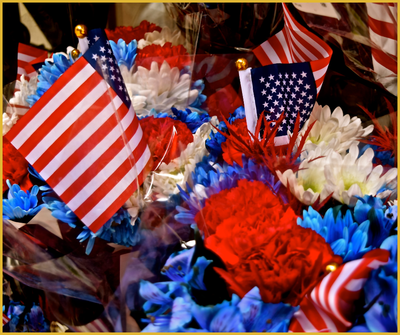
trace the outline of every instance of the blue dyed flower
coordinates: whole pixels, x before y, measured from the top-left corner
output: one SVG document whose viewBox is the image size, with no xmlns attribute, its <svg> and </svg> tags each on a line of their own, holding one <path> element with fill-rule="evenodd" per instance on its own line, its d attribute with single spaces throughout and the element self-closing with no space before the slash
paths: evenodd
<svg viewBox="0 0 400 335">
<path fill-rule="evenodd" d="M 36 93 L 35 95 L 30 95 L 26 100 L 31 108 L 40 98 L 55 82 L 75 61 L 73 57 L 70 54 L 69 57 L 63 53 L 57 53 L 53 55 L 53 63 L 46 60 L 45 63 L 40 70 L 40 73 L 38 77 L 38 81 Z"/>
<path fill-rule="evenodd" d="M 211 156 L 215 159 L 222 155 L 223 151 L 221 145 L 226 141 L 226 137 L 219 132 L 213 133 L 215 132 L 210 132 L 210 138 L 206 140 L 205 144 L 207 149 L 210 153 Z M 221 121 L 218 126 L 217 128 L 222 132 L 226 133 L 228 129 L 225 123 L 226 122 Z"/>
<path fill-rule="evenodd" d="M 162 270 L 162 274 L 166 275 L 172 280 L 176 282 L 180 282 L 185 283 L 190 286 L 198 290 L 206 290 L 203 280 L 204 276 L 204 272 L 206 268 L 212 261 L 207 259 L 203 256 L 197 258 L 195 263 L 191 267 L 190 263 L 191 264 L 195 248 L 186 249 L 179 252 L 175 253 L 170 256 Z"/>
<path fill-rule="evenodd" d="M 236 119 L 241 119 L 245 118 L 245 111 L 243 106 L 240 106 L 232 113 L 228 119 L 228 121 L 231 125 Z"/>
<path fill-rule="evenodd" d="M 178 293 L 177 297 L 171 303 L 171 294 L 161 294 L 164 292 L 155 291 L 153 286 L 152 305 L 147 305 L 145 309 L 146 314 L 149 310 L 148 307 L 158 303 L 158 306 L 165 304 L 163 310 L 168 313 L 162 314 L 157 311 L 157 315 L 152 314 L 151 323 L 142 331 L 147 332 L 163 331 L 167 332 L 171 331 L 190 332 L 206 331 L 209 332 L 236 332 L 255 331 L 282 332 L 287 331 L 290 320 L 298 307 L 293 307 L 287 304 L 267 304 L 262 301 L 257 287 L 254 288 L 240 300 L 238 296 L 233 293 L 231 301 L 224 301 L 219 304 L 211 306 L 201 306 L 195 303 L 188 294 L 186 290 L 184 294 Z M 156 302 L 155 296 L 160 297 Z M 159 285 L 164 290 L 166 288 Z"/>
<path fill-rule="evenodd" d="M 375 156 L 374 154 L 373 162 L 374 164 L 383 165 L 388 165 L 394 167 L 395 165 L 395 158 L 391 151 L 384 151 L 379 147 L 375 145 L 368 144 L 363 146 L 360 150 L 359 156 L 361 157 L 365 152 L 368 148 L 372 148 L 374 151 Z"/>
<path fill-rule="evenodd" d="M 8 323 L 10 333 L 11 332 L 15 332 L 17 331 L 17 327 L 20 321 L 20 317 L 19 316 L 24 312 L 25 308 L 26 307 L 17 302 L 11 301 L 7 312 L 7 315 L 10 320 Z"/>
<path fill-rule="evenodd" d="M 207 112 L 203 113 L 193 112 L 188 108 L 184 111 L 176 109 L 177 108 L 172 107 L 171 109 L 174 115 L 173 119 L 178 120 L 185 123 L 189 129 L 192 133 L 195 133 L 200 126 L 205 123 L 210 122 L 211 118 Z"/>
<path fill-rule="evenodd" d="M 73 228 L 75 228 L 80 221 L 79 219 L 69 207 L 63 202 L 57 198 L 53 197 L 45 196 L 42 198 L 45 203 L 50 211 L 52 212 L 52 216 L 56 218 L 56 219 L 66 223 L 69 225 Z"/>
<path fill-rule="evenodd" d="M 335 254 L 341 256 L 345 262 L 361 258 L 367 252 L 380 246 L 383 240 L 388 237 L 393 224 L 397 218 L 397 208 L 387 209 L 382 204 L 381 199 L 370 196 L 365 196 L 359 199 L 354 209 L 348 209 L 343 217 L 340 211 L 335 218 L 332 207 L 327 211 L 323 217 L 311 207 L 307 211 L 303 210 L 303 219 L 298 218 L 297 224 L 305 228 L 310 228 L 318 233 L 330 244 L 332 249 Z M 386 212 L 391 218 L 386 217 Z M 396 216 L 392 213 L 396 212 Z"/>
<path fill-rule="evenodd" d="M 351 330 L 354 331 L 387 332 L 397 332 L 397 236 L 391 236 L 382 243 L 381 248 L 389 250 L 391 252 L 389 263 L 373 271 L 370 276 L 364 287 L 365 299 L 366 305 L 372 305 L 364 315 L 365 324 L 358 325 Z"/>
<path fill-rule="evenodd" d="M 34 304 L 33 305 L 33 306 L 28 314 L 25 315 L 25 322 L 31 332 L 49 332 L 50 328 L 48 323 L 44 317 L 43 312 L 40 307 Z"/>
<path fill-rule="evenodd" d="M 117 44 L 113 40 L 109 41 L 113 52 L 116 59 L 118 63 L 118 66 L 124 65 L 130 70 L 133 66 L 135 62 L 135 59 L 137 55 L 137 41 L 135 40 L 131 41 L 127 46 L 126 42 L 122 39 L 119 39 Z"/>
<path fill-rule="evenodd" d="M 19 185 L 13 184 L 12 186 L 8 179 L 6 184 L 9 186 L 8 199 L 3 199 L 3 219 L 7 219 L 16 220 L 21 219 L 27 216 L 33 217 L 44 207 L 47 205 L 43 204 L 38 206 L 38 202 L 37 195 L 39 191 L 39 187 L 35 184 L 32 188 L 31 191 L 27 190 L 26 193 L 20 189 Z"/>
</svg>

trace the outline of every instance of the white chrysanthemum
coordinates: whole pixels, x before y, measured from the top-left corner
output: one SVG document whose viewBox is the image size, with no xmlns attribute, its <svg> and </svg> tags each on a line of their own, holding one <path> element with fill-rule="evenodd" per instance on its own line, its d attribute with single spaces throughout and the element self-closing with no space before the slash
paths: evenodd
<svg viewBox="0 0 400 335">
<path fill-rule="evenodd" d="M 157 62 L 152 62 L 150 71 L 143 67 L 139 66 L 136 72 L 128 71 L 126 67 L 121 66 L 121 73 L 124 80 L 135 111 L 140 116 L 149 115 L 152 108 L 157 112 L 164 112 L 171 113 L 171 106 L 180 109 L 185 109 L 197 99 L 199 92 L 195 89 L 190 89 L 191 85 L 191 79 L 189 74 L 181 74 L 177 67 L 171 68 L 165 60 L 159 69 Z"/>
<path fill-rule="evenodd" d="M 156 31 L 145 33 L 144 38 L 138 41 L 138 48 L 141 49 L 152 44 L 163 46 L 166 42 L 171 42 L 172 46 L 182 45 L 185 43 L 185 39 L 182 35 L 180 30 L 176 28 L 173 32 L 169 27 L 164 27 L 160 32 Z"/>
<path fill-rule="evenodd" d="M 15 106 L 21 106 L 30 107 L 26 100 L 28 96 L 36 93 L 37 83 L 37 77 L 34 77 L 29 80 L 26 80 L 24 75 L 22 75 L 19 81 L 16 82 L 16 87 L 20 91 L 15 92 L 13 98 L 11 98 L 8 105 L 6 110 L 3 114 L 3 136 L 14 126 L 18 119 L 28 111 L 28 108 L 12 107 Z"/>
<path fill-rule="evenodd" d="M 20 91 L 15 92 L 13 98 L 10 99 L 9 103 L 12 104 L 24 106 L 30 107 L 26 100 L 27 99 L 29 95 L 33 95 L 36 94 L 37 84 L 37 76 L 32 77 L 30 80 L 26 80 L 24 75 L 21 75 L 20 80 L 16 82 L 16 88 L 20 89 L 18 90 Z"/>
<path fill-rule="evenodd" d="M 168 164 L 162 163 L 157 171 L 154 172 L 154 178 L 153 183 L 154 191 L 158 194 L 158 198 L 166 198 L 173 194 L 177 194 L 179 192 L 177 185 L 186 190 L 186 182 L 188 182 L 191 177 L 191 175 L 195 168 L 196 164 L 202 160 L 204 156 L 208 154 L 205 144 L 206 139 L 209 138 L 210 132 L 214 130 L 210 123 L 205 123 L 195 132 L 193 142 L 189 144 L 179 157 L 173 160 Z M 216 117 L 212 117 L 211 124 L 217 125 L 218 122 Z"/>
<path fill-rule="evenodd" d="M 322 202 L 329 194 L 325 189 L 326 180 L 324 172 L 324 166 L 329 163 L 329 151 L 327 156 L 321 158 L 321 148 L 318 148 L 314 151 L 310 152 L 306 158 L 301 163 L 298 172 L 294 173 L 291 169 L 287 170 L 283 173 L 277 170 L 277 175 L 283 185 L 289 188 L 292 194 L 294 194 L 298 200 L 307 205 L 313 204 L 317 199 L 319 195 Z"/>
<path fill-rule="evenodd" d="M 383 168 L 380 164 L 374 168 L 372 162 L 374 155 L 373 149 L 368 148 L 363 155 L 359 158 L 359 150 L 357 144 L 353 144 L 350 148 L 348 154 L 343 157 L 335 152 L 331 152 L 329 164 L 324 165 L 325 175 L 327 183 L 325 187 L 328 193 L 333 193 L 333 198 L 343 203 L 353 205 L 356 203 L 357 199 L 352 196 L 361 196 L 368 195 L 377 196 L 383 198 L 388 196 L 392 190 L 387 190 L 378 194 L 382 187 L 390 184 L 391 189 L 397 189 L 397 168 L 392 168 L 383 175 Z"/>
<path fill-rule="evenodd" d="M 310 118 L 305 124 L 299 134 L 298 143 L 308 127 L 312 122 L 316 121 L 312 129 L 307 138 L 304 148 L 307 151 L 315 150 L 319 146 L 322 150 L 323 154 L 331 149 L 343 155 L 350 147 L 354 143 L 358 143 L 358 139 L 366 136 L 373 131 L 373 124 L 363 129 L 360 118 L 356 117 L 350 118 L 349 114 L 343 115 L 342 108 L 338 107 L 331 113 L 329 106 L 324 106 L 323 108 L 316 103 Z"/>
</svg>

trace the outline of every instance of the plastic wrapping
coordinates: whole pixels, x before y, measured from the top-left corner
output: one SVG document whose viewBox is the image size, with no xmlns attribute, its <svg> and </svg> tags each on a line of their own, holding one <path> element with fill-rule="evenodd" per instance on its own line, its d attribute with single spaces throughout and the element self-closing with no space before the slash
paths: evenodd
<svg viewBox="0 0 400 335">
<path fill-rule="evenodd" d="M 307 24 L 327 40 L 341 49 L 347 66 L 359 76 L 364 79 L 383 86 L 392 94 L 397 95 L 397 4 L 365 4 L 361 3 L 355 4 L 333 4 L 315 4 L 294 4 Z"/>
</svg>

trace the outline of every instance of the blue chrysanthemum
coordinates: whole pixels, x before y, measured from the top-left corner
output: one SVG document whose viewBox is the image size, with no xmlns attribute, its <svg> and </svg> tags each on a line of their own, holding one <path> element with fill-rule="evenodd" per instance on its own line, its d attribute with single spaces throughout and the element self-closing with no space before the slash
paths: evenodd
<svg viewBox="0 0 400 335">
<path fill-rule="evenodd" d="M 31 191 L 27 190 L 26 192 L 20 189 L 19 185 L 15 184 L 12 186 L 8 179 L 6 184 L 9 186 L 8 199 L 3 199 L 3 219 L 18 220 L 28 216 L 31 217 L 35 216 L 42 208 L 46 206 L 45 204 L 38 205 L 38 201 L 37 196 L 40 188 L 36 185 L 32 187 Z"/>
<path fill-rule="evenodd" d="M 58 53 L 53 55 L 53 63 L 45 60 L 45 65 L 42 66 L 38 79 L 36 94 L 28 96 L 27 101 L 31 108 L 40 98 L 55 82 L 75 61 L 71 55 L 67 56 L 63 53 Z"/>
<path fill-rule="evenodd" d="M 394 167 L 395 165 L 395 158 L 392 152 L 390 151 L 380 151 L 383 150 L 379 147 L 375 145 L 367 144 L 360 148 L 359 158 L 360 157 L 365 153 L 365 152 L 368 148 L 372 148 L 374 150 L 374 154 L 373 163 L 375 164 L 388 165 Z"/>
<path fill-rule="evenodd" d="M 127 67 L 129 71 L 132 67 L 133 67 L 137 53 L 137 41 L 135 40 L 131 41 L 127 46 L 126 42 L 122 39 L 118 39 L 118 44 L 111 40 L 110 43 L 112 50 L 117 61 L 119 66 L 123 65 Z"/>
<path fill-rule="evenodd" d="M 298 218 L 298 224 L 305 228 L 311 228 L 322 236 L 331 246 L 334 253 L 342 257 L 345 262 L 357 259 L 361 257 L 367 252 L 380 246 L 383 240 L 388 237 L 394 223 L 397 219 L 397 209 L 387 209 L 382 203 L 381 199 L 370 196 L 364 196 L 364 198 L 359 198 L 355 207 L 347 210 L 344 216 L 339 212 L 335 218 L 332 207 L 327 211 L 323 217 L 311 207 L 307 211 L 303 210 L 303 219 Z"/>
</svg>

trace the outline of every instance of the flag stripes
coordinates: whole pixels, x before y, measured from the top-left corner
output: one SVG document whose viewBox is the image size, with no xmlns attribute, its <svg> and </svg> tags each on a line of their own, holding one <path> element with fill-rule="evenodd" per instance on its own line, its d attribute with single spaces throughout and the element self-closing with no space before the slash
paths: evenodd
<svg viewBox="0 0 400 335">
<path fill-rule="evenodd" d="M 318 95 L 321 88 L 332 54 L 332 50 L 325 42 L 298 23 L 291 14 L 286 5 L 287 4 L 283 4 L 285 25 L 282 31 L 281 31 L 253 50 L 254 53 L 263 66 L 267 65 L 280 63 L 284 64 L 291 63 L 310 62 L 316 83 Z"/>
<path fill-rule="evenodd" d="M 397 76 L 397 4 L 373 3 L 368 3 L 366 4 L 368 15 L 368 22 L 370 38 L 374 45 L 372 47 L 371 51 L 374 70 L 379 77 Z"/>
<path fill-rule="evenodd" d="M 127 106 L 94 68 L 82 56 L 74 65 L 63 74 L 21 120 L 7 133 L 7 138 L 21 153 L 76 215 L 95 233 L 114 214 L 137 188 L 137 178 L 142 182 L 151 163 L 150 154 L 137 118 L 132 108 Z"/>
<path fill-rule="evenodd" d="M 288 331 L 297 332 L 319 332 L 323 331 L 334 332 L 343 332 L 348 330 L 352 325 L 353 302 L 360 298 L 365 283 L 368 279 L 371 271 L 376 269 L 388 262 L 390 254 L 387 250 L 381 249 L 376 249 L 365 254 L 363 258 L 346 263 L 341 266 L 335 271 L 326 276 L 313 290 L 309 296 L 305 297 L 300 305 L 300 310 L 295 313 Z"/>
<path fill-rule="evenodd" d="M 11 319 L 9 318 L 8 317 L 4 312 L 3 315 L 3 326 L 7 324 Z"/>
<path fill-rule="evenodd" d="M 35 60 L 40 57 L 40 59 L 46 59 L 48 55 L 47 51 L 41 50 L 31 46 L 19 43 L 18 49 L 17 62 L 18 69 L 17 70 L 17 75 L 16 80 L 20 80 L 21 75 L 25 75 L 25 76 L 29 77 L 36 74 L 36 72 L 32 66 L 31 67 L 29 63 Z"/>
</svg>

